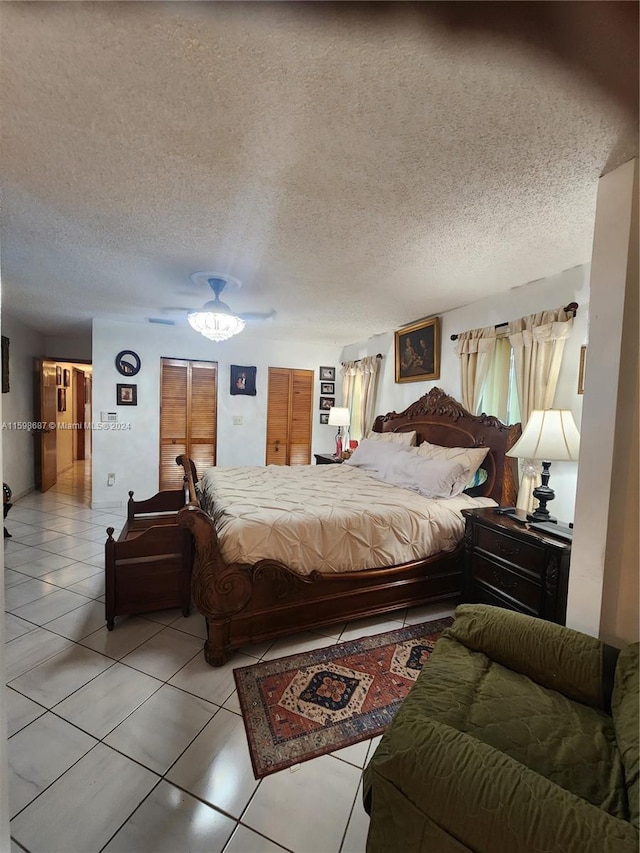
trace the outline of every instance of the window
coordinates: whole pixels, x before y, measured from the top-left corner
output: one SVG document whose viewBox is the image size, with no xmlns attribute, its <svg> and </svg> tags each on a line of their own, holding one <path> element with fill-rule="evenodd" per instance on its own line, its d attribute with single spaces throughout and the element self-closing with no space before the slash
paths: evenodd
<svg viewBox="0 0 640 853">
<path fill-rule="evenodd" d="M 514 353 L 507 337 L 497 337 L 495 351 L 486 378 L 478 408 L 478 413 L 483 413 L 497 417 L 503 422 L 509 424 L 518 423 L 520 419 L 520 409 L 516 385 Z"/>
</svg>

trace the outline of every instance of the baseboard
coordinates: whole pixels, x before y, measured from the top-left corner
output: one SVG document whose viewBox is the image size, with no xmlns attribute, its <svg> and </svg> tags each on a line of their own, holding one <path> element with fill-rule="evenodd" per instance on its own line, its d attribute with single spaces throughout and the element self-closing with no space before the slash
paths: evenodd
<svg viewBox="0 0 640 853">
<path fill-rule="evenodd" d="M 13 492 L 12 493 L 11 501 L 14 503 L 19 500 L 36 491 L 35 486 L 32 486 L 23 491 L 19 493 Z"/>
<path fill-rule="evenodd" d="M 108 509 L 121 508 L 125 506 L 125 502 L 121 501 L 116 502 L 91 502 L 91 509 L 99 510 Z"/>
</svg>

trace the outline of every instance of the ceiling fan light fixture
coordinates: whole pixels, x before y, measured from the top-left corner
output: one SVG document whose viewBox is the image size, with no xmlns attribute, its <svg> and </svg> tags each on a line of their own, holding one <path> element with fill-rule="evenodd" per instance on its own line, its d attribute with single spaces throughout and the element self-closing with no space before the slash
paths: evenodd
<svg viewBox="0 0 640 853">
<path fill-rule="evenodd" d="M 238 317 L 230 313 L 221 313 L 217 311 L 208 311 L 204 309 L 200 311 L 189 313 L 187 317 L 189 323 L 193 329 L 212 341 L 218 342 L 223 341 L 242 331 L 245 326 L 245 321 Z"/>
<path fill-rule="evenodd" d="M 228 306 L 219 300 L 219 295 L 225 285 L 224 279 L 212 278 L 208 280 L 216 298 L 206 303 L 200 311 L 190 312 L 187 316 L 188 321 L 192 328 L 210 340 L 217 342 L 223 341 L 242 331 L 246 324 L 242 318 L 234 314 Z"/>
</svg>

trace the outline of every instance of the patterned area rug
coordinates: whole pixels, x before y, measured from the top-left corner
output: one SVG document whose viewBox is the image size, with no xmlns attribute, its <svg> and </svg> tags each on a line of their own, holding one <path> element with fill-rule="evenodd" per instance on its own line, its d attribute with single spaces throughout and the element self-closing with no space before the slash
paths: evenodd
<svg viewBox="0 0 640 853">
<path fill-rule="evenodd" d="M 454 621 L 450 617 L 266 662 L 233 670 L 247 734 L 255 778 L 260 778 L 282 769 L 375 736 L 383 732 L 395 714 L 429 656 L 440 633 Z"/>
</svg>

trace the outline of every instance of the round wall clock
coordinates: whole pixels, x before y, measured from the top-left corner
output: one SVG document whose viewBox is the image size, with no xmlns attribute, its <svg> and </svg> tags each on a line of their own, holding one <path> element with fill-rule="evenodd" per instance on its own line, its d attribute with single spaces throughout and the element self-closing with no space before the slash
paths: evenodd
<svg viewBox="0 0 640 853">
<path fill-rule="evenodd" d="M 115 366 L 119 373 L 124 376 L 133 376 L 137 374 L 141 367 L 141 361 L 139 356 L 134 351 L 128 350 L 124 350 L 119 352 L 115 359 Z"/>
</svg>

